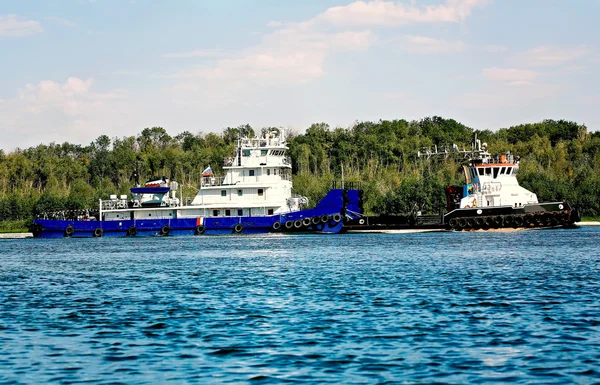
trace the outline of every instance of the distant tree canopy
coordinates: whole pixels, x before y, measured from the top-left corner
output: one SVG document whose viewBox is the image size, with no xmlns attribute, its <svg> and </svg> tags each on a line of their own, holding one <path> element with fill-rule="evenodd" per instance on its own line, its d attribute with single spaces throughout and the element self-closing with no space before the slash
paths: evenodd
<svg viewBox="0 0 600 385">
<path fill-rule="evenodd" d="M 461 163 L 453 160 L 419 159 L 417 155 L 420 149 L 456 145 L 469 148 L 475 134 L 488 144 L 490 153 L 500 153 L 508 151 L 521 157 L 520 183 L 537 194 L 540 201 L 554 201 L 566 199 L 574 203 L 585 215 L 600 216 L 600 133 L 588 133 L 585 126 L 570 121 L 552 120 L 500 129 L 494 132 L 475 130 L 453 120 L 435 116 L 416 121 L 399 120 L 372 122 L 358 122 L 350 127 L 332 128 L 325 123 L 314 123 L 302 134 L 286 131 L 293 164 L 294 190 L 316 203 L 328 190 L 334 180 L 339 180 L 343 166 L 346 182 L 360 182 L 365 192 L 365 208 L 370 213 L 395 214 L 408 212 L 416 208 L 426 213 L 438 213 L 444 208 L 444 185 L 462 183 Z M 257 132 L 249 125 L 225 128 L 221 134 L 184 132 L 172 138 L 163 127 L 144 128 L 137 136 L 111 138 L 103 134 L 87 146 L 50 143 L 8 153 L 0 149 L 0 221 L 30 219 L 37 213 L 54 209 L 97 207 L 98 199 L 105 199 L 111 194 L 126 194 L 134 182 L 134 174 L 138 169 L 141 182 L 156 176 L 167 176 L 183 184 L 184 196 L 193 196 L 199 187 L 202 170 L 210 165 L 217 174 L 222 173 L 223 159 L 233 154 L 236 139 L 241 135 L 251 136 L 262 135 L 276 128 L 266 127 Z"/>
</svg>

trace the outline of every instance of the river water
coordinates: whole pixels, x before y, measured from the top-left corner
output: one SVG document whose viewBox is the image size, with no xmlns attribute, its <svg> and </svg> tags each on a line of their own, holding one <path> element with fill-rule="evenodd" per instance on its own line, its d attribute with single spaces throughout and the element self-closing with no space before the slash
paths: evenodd
<svg viewBox="0 0 600 385">
<path fill-rule="evenodd" d="M 600 373 L 600 228 L 585 227 L 580 229 L 501 232 L 390 234 L 223 236 L 160 238 L 26 240 L 0 240 L 0 384 L 60 384 L 83 383 L 105 384 L 304 383 L 582 383 L 597 383 Z"/>
</svg>

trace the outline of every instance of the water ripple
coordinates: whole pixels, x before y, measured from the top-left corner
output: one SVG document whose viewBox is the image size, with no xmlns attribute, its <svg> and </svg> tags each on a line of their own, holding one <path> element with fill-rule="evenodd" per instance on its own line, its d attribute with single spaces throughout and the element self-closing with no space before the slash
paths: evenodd
<svg viewBox="0 0 600 385">
<path fill-rule="evenodd" d="M 178 383 L 418 383 L 594 383 L 600 375 L 597 364 L 600 360 L 600 228 L 494 233 L 357 234 L 322 236 L 245 236 L 125 239 L 0 240 L 0 383 L 28 384 L 51 383 L 133 384 Z"/>
</svg>

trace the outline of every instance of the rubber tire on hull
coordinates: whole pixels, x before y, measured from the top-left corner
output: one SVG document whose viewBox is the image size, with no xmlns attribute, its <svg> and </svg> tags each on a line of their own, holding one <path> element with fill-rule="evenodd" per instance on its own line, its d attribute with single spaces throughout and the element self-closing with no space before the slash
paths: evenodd
<svg viewBox="0 0 600 385">
<path fill-rule="evenodd" d="M 204 225 L 200 225 L 195 228 L 194 236 L 195 235 L 202 235 L 206 231 L 206 227 Z"/>
<path fill-rule="evenodd" d="M 294 221 L 294 226 L 296 229 L 300 229 L 302 226 L 302 221 L 298 219 Z"/>
<path fill-rule="evenodd" d="M 504 225 L 503 221 L 503 217 L 501 216 L 496 216 L 494 217 L 493 218 L 494 224 L 496 228 L 502 228 Z"/>
<path fill-rule="evenodd" d="M 516 216 L 515 215 L 514 222 L 514 227 L 523 227 L 524 223 L 524 217 L 520 215 Z"/>
<path fill-rule="evenodd" d="M 455 218 L 451 218 L 448 224 L 449 224 L 449 226 L 452 230 L 456 230 L 460 228 L 458 222 L 459 221 Z"/>
<path fill-rule="evenodd" d="M 93 233 L 93 237 L 102 237 L 103 235 L 103 229 L 99 227 L 95 229 Z"/>
<path fill-rule="evenodd" d="M 281 223 L 279 222 L 274 222 L 272 226 L 272 230 L 275 231 L 279 231 L 281 227 Z"/>
<path fill-rule="evenodd" d="M 242 232 L 243 231 L 243 227 L 242 224 L 239 223 L 235 225 L 233 229 L 233 232 L 238 234 Z"/>
<path fill-rule="evenodd" d="M 504 223 L 505 227 L 512 227 L 514 224 L 514 217 L 511 215 L 507 215 L 509 216 L 504 217 Z"/>
<path fill-rule="evenodd" d="M 64 232 L 66 237 L 70 237 L 74 234 L 75 230 L 73 226 L 72 225 L 68 225 Z"/>
<path fill-rule="evenodd" d="M 311 218 L 311 223 L 314 225 L 316 225 L 320 223 L 320 218 L 318 216 L 314 216 L 316 217 Z"/>
<path fill-rule="evenodd" d="M 160 230 L 160 235 L 163 236 L 168 236 L 171 229 L 170 228 L 168 225 L 164 225 Z"/>
<path fill-rule="evenodd" d="M 321 222 L 324 224 L 328 222 L 329 220 L 329 216 L 325 214 L 323 214 L 320 218 Z"/>
<path fill-rule="evenodd" d="M 312 222 L 310 217 L 306 217 L 302 220 L 302 224 L 306 227 L 310 226 Z"/>
<path fill-rule="evenodd" d="M 125 235 L 133 237 L 137 235 L 137 228 L 134 226 L 132 226 L 127 230 L 127 234 Z"/>
<path fill-rule="evenodd" d="M 285 229 L 287 230 L 291 230 L 294 226 L 294 221 L 290 220 L 287 220 L 284 225 Z"/>
</svg>

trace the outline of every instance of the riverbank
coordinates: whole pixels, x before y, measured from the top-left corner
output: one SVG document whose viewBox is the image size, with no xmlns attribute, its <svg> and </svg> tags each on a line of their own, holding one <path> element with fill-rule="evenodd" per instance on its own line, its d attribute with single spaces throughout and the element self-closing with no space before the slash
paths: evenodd
<svg viewBox="0 0 600 385">
<path fill-rule="evenodd" d="M 18 232 L 20 233 L 0 233 L 0 239 L 20 239 L 33 237 L 32 233 L 22 232 Z"/>
</svg>

